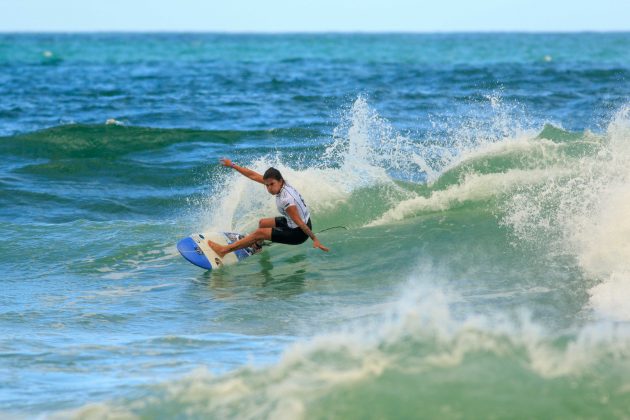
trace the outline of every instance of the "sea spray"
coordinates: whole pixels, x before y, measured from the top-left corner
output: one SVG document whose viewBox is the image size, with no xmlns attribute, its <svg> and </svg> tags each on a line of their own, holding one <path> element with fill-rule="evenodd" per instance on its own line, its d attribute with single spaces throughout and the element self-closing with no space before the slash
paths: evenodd
<svg viewBox="0 0 630 420">
<path fill-rule="evenodd" d="M 412 210 L 396 210 L 397 206 L 414 208 L 413 201 L 424 201 L 414 190 L 427 182 L 439 183 L 441 177 L 462 163 L 474 160 L 476 156 L 486 157 L 507 144 L 517 142 L 529 135 L 520 124 L 510 126 L 512 111 L 497 95 L 487 98 L 493 117 L 488 121 L 470 118 L 452 122 L 453 126 L 434 126 L 435 132 L 424 139 L 414 139 L 401 133 L 371 107 L 365 97 L 359 96 L 342 116 L 340 123 L 334 130 L 332 141 L 320 157 L 309 156 L 299 160 L 311 163 L 301 170 L 277 154 L 264 155 L 244 164 L 261 173 L 269 166 L 277 167 L 289 182 L 298 188 L 313 209 L 331 211 L 347 202 L 352 194 L 365 189 L 377 189 L 387 212 L 382 220 L 398 220 L 412 214 Z M 203 225 L 215 229 L 230 227 L 237 229 L 254 227 L 252 220 L 267 216 L 274 206 L 265 204 L 265 192 L 256 186 L 246 185 L 249 181 L 237 174 L 217 180 L 208 199 Z M 443 203 L 432 207 L 434 211 L 449 205 L 442 199 L 437 199 Z M 437 131 L 448 137 L 437 140 Z M 361 225 L 368 222 L 359 220 L 352 223 Z M 482 195 L 493 194 L 489 191 Z"/>
<path fill-rule="evenodd" d="M 407 158 L 415 144 L 409 139 L 397 133 L 390 124 L 369 107 L 365 98 L 359 97 L 347 113 L 333 135 L 333 141 L 320 157 L 309 156 L 304 160 L 311 164 L 301 169 L 277 154 L 267 154 L 242 164 L 260 173 L 273 166 L 280 170 L 286 180 L 298 189 L 315 213 L 319 211 L 331 212 L 348 201 L 352 194 L 364 190 L 375 190 L 386 206 L 411 195 L 409 191 L 399 186 L 391 173 L 406 174 L 403 178 L 412 178 L 420 173 L 414 163 Z M 224 229 L 228 226 L 235 229 L 251 229 L 260 217 L 268 217 L 276 211 L 272 201 L 265 190 L 240 174 L 233 174 L 216 180 L 208 199 L 207 209 L 203 224 L 209 229 Z M 362 224 L 365 220 L 354 220 L 353 225 Z"/>
<path fill-rule="evenodd" d="M 597 142 L 598 150 L 580 157 L 566 160 L 564 172 L 553 174 L 543 181 L 517 190 L 508 202 L 503 222 L 512 227 L 514 232 L 520 239 L 546 247 L 554 254 L 566 253 L 573 256 L 578 264 L 589 276 L 599 279 L 599 283 L 590 289 L 592 307 L 601 316 L 622 320 L 630 320 L 630 313 L 626 304 L 630 296 L 630 224 L 626 216 L 630 210 L 630 197 L 627 186 L 630 179 L 630 108 L 625 107 L 618 111 L 610 123 L 604 136 L 598 139 L 592 135 L 580 141 Z"/>
</svg>

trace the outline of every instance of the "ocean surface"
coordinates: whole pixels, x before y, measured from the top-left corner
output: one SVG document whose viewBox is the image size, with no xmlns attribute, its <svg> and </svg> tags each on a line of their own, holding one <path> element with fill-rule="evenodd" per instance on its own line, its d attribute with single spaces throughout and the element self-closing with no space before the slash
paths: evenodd
<svg viewBox="0 0 630 420">
<path fill-rule="evenodd" d="M 214 418 L 263 419 L 518 418 L 630 418 L 630 33 L 500 34 L 0 34 L 0 418 Z M 318 235 L 331 252 L 313 249 L 310 241 L 300 246 L 275 245 L 237 265 L 211 273 L 189 264 L 177 253 L 175 242 L 195 232 L 222 230 L 245 232 L 255 229 L 259 218 L 277 216 L 273 197 L 260 186 L 217 163 L 222 156 L 261 172 L 273 165 L 300 191 L 311 209 L 314 232 L 337 226 Z"/>
</svg>

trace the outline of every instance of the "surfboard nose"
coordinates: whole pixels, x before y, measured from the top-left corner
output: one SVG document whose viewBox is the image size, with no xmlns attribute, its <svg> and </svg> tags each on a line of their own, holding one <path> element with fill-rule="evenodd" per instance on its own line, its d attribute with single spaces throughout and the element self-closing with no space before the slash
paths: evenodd
<svg viewBox="0 0 630 420">
<path fill-rule="evenodd" d="M 212 270 L 212 266 L 207 258 L 199 246 L 190 236 L 181 240 L 177 244 L 177 248 L 181 255 L 187 260 L 193 264 L 208 270 Z"/>
</svg>

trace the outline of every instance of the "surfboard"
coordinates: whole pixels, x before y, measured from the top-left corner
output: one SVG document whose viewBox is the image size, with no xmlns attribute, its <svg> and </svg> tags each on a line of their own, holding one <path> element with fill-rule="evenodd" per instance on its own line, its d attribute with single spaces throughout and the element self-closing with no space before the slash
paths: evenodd
<svg viewBox="0 0 630 420">
<path fill-rule="evenodd" d="M 184 258 L 191 263 L 207 270 L 215 270 L 227 265 L 232 265 L 237 263 L 252 255 L 260 252 L 262 248 L 258 246 L 250 247 L 238 250 L 230 253 L 221 258 L 210 248 L 207 242 L 209 240 L 222 245 L 230 244 L 243 238 L 244 234 L 229 232 L 208 232 L 193 234 L 181 240 L 177 244 L 177 249 Z"/>
</svg>

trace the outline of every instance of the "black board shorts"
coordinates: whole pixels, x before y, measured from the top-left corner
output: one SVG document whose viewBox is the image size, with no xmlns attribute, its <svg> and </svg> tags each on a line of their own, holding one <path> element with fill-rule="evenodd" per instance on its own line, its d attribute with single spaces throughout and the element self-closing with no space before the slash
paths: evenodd
<svg viewBox="0 0 630 420">
<path fill-rule="evenodd" d="M 309 237 L 299 227 L 293 228 L 288 227 L 287 219 L 284 217 L 275 217 L 275 226 L 272 230 L 271 235 L 271 242 L 293 245 L 298 245 L 304 243 Z M 310 217 L 307 222 L 307 226 L 312 229 Z"/>
</svg>

